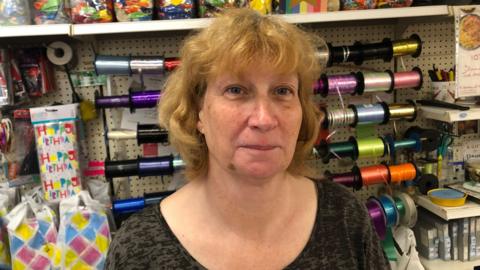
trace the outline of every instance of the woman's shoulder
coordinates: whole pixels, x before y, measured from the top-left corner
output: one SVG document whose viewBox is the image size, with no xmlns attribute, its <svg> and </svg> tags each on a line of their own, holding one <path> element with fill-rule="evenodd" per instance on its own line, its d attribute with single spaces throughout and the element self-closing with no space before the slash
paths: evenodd
<svg viewBox="0 0 480 270">
<path fill-rule="evenodd" d="M 169 228 L 163 220 L 158 203 L 131 215 L 127 220 L 123 222 L 120 228 L 115 234 L 109 249 L 106 265 L 106 269 L 150 269 L 153 263 L 159 263 L 162 259 L 161 253 L 175 253 L 176 249 L 174 240 L 169 233 Z"/>
</svg>

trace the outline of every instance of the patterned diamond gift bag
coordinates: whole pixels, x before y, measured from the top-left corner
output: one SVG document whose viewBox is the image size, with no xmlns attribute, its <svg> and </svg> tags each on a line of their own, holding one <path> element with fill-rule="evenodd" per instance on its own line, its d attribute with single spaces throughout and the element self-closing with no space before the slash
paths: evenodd
<svg viewBox="0 0 480 270">
<path fill-rule="evenodd" d="M 55 226 L 55 214 L 53 210 L 47 206 L 38 204 L 28 197 L 26 200 L 16 206 L 6 217 L 8 223 L 7 227 L 10 245 L 12 268 L 14 270 L 21 270 L 28 269 L 37 270 L 60 269 L 60 264 L 61 254 L 56 245 L 57 237 L 57 230 Z"/>
<path fill-rule="evenodd" d="M 104 265 L 109 245 L 111 240 L 110 231 L 106 210 L 103 205 L 91 198 L 87 191 L 81 191 L 80 193 L 70 198 L 61 201 L 60 206 L 60 224 L 57 244 L 62 250 L 62 269 L 96 269 L 100 270 L 104 269 Z"/>
</svg>

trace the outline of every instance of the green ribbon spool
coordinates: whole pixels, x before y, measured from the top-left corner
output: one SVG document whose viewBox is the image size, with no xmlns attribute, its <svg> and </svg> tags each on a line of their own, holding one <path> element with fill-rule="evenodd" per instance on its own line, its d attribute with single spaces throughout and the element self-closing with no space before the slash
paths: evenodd
<svg viewBox="0 0 480 270">
<path fill-rule="evenodd" d="M 353 142 L 347 141 L 345 142 L 333 143 L 329 145 L 329 152 L 335 153 L 337 155 L 341 157 L 352 157 L 353 159 L 353 155 L 355 150 L 355 146 Z"/>
<path fill-rule="evenodd" d="M 357 140 L 357 144 L 358 148 L 359 158 L 370 157 L 380 157 L 384 156 L 385 152 L 385 146 L 384 141 L 380 138 L 363 138 Z"/>
<path fill-rule="evenodd" d="M 394 197 L 395 204 L 400 215 L 400 217 L 406 216 L 405 215 L 405 204 L 404 206 L 403 201 L 398 198 Z"/>
</svg>

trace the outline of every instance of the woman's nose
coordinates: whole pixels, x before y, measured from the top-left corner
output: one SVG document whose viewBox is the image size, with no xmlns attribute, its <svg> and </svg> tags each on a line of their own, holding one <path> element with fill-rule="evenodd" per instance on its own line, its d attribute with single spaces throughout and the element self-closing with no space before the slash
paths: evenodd
<svg viewBox="0 0 480 270">
<path fill-rule="evenodd" d="M 273 102 L 262 98 L 263 99 L 256 100 L 251 112 L 248 123 L 250 127 L 257 129 L 261 131 L 268 131 L 274 128 L 278 125 L 278 121 L 275 109 Z"/>
</svg>

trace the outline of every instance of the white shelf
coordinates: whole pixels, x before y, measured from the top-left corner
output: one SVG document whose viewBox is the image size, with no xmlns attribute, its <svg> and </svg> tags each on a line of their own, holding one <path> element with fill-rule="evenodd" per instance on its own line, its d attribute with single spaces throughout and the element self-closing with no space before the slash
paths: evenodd
<svg viewBox="0 0 480 270">
<path fill-rule="evenodd" d="M 65 35 L 66 36 L 70 35 L 70 30 L 71 24 L 49 24 L 47 25 L 29 25 L 7 26 L 0 26 L 0 38 L 14 37 L 37 36 Z"/>
<path fill-rule="evenodd" d="M 480 107 L 471 107 L 470 110 L 464 111 L 449 109 L 440 108 L 428 106 L 421 106 L 420 109 L 421 113 L 424 118 L 432 119 L 447 122 L 451 122 L 472 120 L 476 120 L 480 119 Z"/>
<path fill-rule="evenodd" d="M 476 266 L 480 266 L 480 260 L 471 261 L 467 261 L 463 262 L 458 260 L 452 261 L 447 261 L 440 259 L 429 260 L 425 258 L 420 256 L 420 259 L 422 264 L 425 268 L 427 270 L 472 270 Z"/>
<path fill-rule="evenodd" d="M 120 22 L 106 23 L 84 24 L 33 25 L 23 26 L 0 26 L 0 38 L 30 36 L 69 35 L 73 37 L 79 37 L 93 35 L 113 34 L 167 31 L 190 30 L 203 28 L 209 25 L 212 19 L 206 18 L 199 18 L 197 19 L 169 20 L 161 20 L 134 22 Z M 428 20 L 428 18 L 433 16 L 440 17 L 449 15 L 449 9 L 447 5 L 434 6 L 398 8 L 349 11 L 343 11 L 319 13 L 299 14 L 273 15 L 282 18 L 289 22 L 298 24 L 317 23 L 356 21 L 384 19 L 418 18 L 422 20 Z"/>
<path fill-rule="evenodd" d="M 470 201 L 467 199 L 466 203 L 462 206 L 456 207 L 445 207 L 434 204 L 426 195 L 421 195 L 416 198 L 416 203 L 426 209 L 440 217 L 446 220 L 457 219 L 469 217 L 480 216 L 480 204 Z"/>
</svg>

